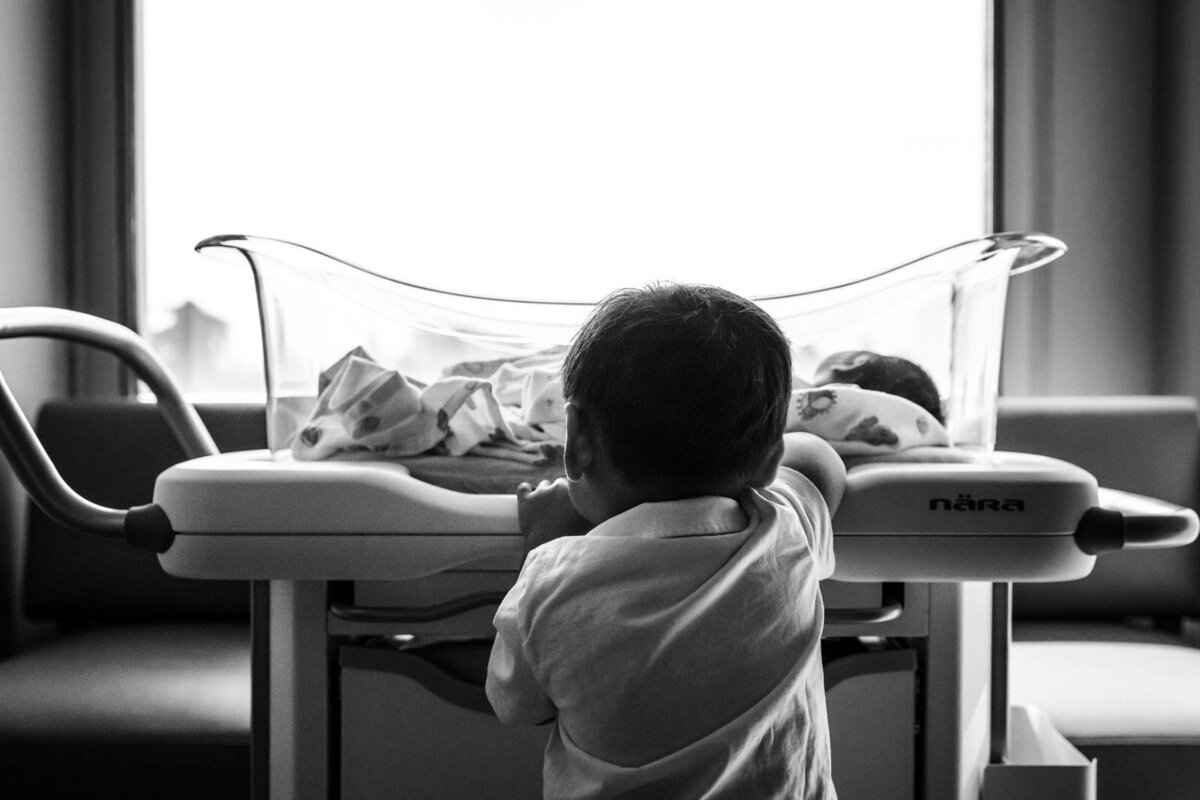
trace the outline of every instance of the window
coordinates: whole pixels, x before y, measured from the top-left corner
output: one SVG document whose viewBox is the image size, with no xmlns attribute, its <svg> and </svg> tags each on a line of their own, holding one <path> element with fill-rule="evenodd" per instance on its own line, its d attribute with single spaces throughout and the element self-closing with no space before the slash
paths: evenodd
<svg viewBox="0 0 1200 800">
<path fill-rule="evenodd" d="M 847 2 L 638 0 L 634 2 L 445 0 L 436 3 L 355 0 L 337 5 L 258 0 L 209 0 L 203 3 L 143 3 L 141 12 L 143 141 L 146 272 L 143 329 L 192 393 L 262 393 L 260 357 L 252 276 L 190 251 L 195 242 L 215 234 L 240 233 L 288 239 L 432 287 L 502 296 L 593 299 L 613 288 L 661 279 L 710 281 L 750 295 L 827 285 L 870 273 L 985 231 L 988 211 L 988 5 L 986 0 L 857 1 Z"/>
</svg>

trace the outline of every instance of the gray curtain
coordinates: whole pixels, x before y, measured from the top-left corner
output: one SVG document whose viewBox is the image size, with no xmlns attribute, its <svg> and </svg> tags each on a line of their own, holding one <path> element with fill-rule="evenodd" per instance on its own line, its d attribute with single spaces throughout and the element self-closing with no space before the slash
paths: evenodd
<svg viewBox="0 0 1200 800">
<path fill-rule="evenodd" d="M 1072 251 L 1052 267 L 1012 279 L 1010 290 L 1001 392 L 1012 395 L 1175 394 L 1200 395 L 1200 90 L 1200 3 L 1185 0 L 996 0 L 997 30 L 996 200 L 994 210 L 996 229 L 1036 229 L 1062 238 Z"/>
</svg>

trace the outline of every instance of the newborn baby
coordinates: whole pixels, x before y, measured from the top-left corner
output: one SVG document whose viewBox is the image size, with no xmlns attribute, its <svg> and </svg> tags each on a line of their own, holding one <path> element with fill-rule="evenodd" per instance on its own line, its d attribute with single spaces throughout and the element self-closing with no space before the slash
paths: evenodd
<svg viewBox="0 0 1200 800">
<path fill-rule="evenodd" d="M 856 385 L 861 388 L 896 395 L 909 400 L 927 411 L 940 423 L 945 424 L 938 389 L 927 372 L 915 363 L 899 357 L 882 355 L 868 351 L 843 351 L 829 356 L 819 364 L 813 382 L 814 387 L 835 383 Z"/>
</svg>

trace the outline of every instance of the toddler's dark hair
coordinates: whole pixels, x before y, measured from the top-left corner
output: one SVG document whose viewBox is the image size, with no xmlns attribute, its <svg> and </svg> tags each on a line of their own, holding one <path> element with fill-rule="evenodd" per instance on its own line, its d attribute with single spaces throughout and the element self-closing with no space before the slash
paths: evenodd
<svg viewBox="0 0 1200 800">
<path fill-rule="evenodd" d="M 736 481 L 748 484 L 759 477 L 783 436 L 791 384 L 791 352 L 787 339 L 773 318 L 757 305 L 729 291 L 706 285 L 658 284 L 619 291 L 602 300 L 575 337 L 563 365 L 564 398 L 576 402 L 601 428 L 616 468 L 630 481 L 647 481 L 679 492 L 688 487 Z"/>
</svg>

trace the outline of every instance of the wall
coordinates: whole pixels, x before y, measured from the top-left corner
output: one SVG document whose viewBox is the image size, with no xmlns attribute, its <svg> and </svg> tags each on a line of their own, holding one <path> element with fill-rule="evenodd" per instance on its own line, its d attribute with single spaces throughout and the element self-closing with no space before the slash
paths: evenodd
<svg viewBox="0 0 1200 800">
<path fill-rule="evenodd" d="M 31 305 L 65 306 L 65 259 L 66 217 L 62 89 L 61 5 L 47 0 L 0 0 L 0 307 Z M 65 356 L 60 344 L 33 340 L 0 342 L 0 370 L 24 409 L 30 414 L 44 398 L 64 393 L 66 384 Z M 4 461 L 0 460 L 0 655 L 10 646 L 18 632 L 16 580 L 21 553 L 25 497 Z"/>
</svg>

